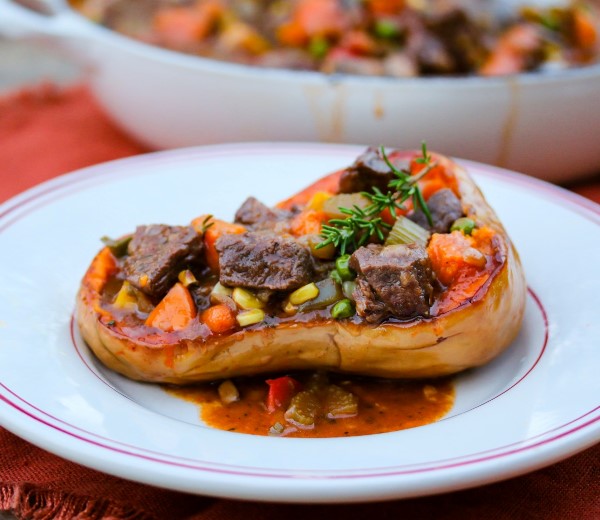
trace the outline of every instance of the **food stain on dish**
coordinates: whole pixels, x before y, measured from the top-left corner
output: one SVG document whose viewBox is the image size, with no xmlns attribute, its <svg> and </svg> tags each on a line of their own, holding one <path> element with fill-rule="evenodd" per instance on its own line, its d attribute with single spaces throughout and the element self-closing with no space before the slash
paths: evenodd
<svg viewBox="0 0 600 520">
<path fill-rule="evenodd" d="M 453 406 L 455 394 L 452 378 L 442 378 L 426 380 L 396 380 L 350 376 L 341 374 L 307 373 L 295 373 L 292 378 L 285 376 L 265 381 L 265 377 L 249 377 L 217 383 L 207 383 L 185 387 L 167 386 L 162 387 L 171 395 L 199 405 L 201 420 L 207 425 L 217 429 L 255 435 L 312 438 L 343 437 L 358 436 L 389 432 L 412 428 L 436 422 L 445 416 Z M 295 388 L 293 398 L 289 394 L 280 401 L 274 393 L 281 390 L 279 383 L 287 383 L 290 379 L 295 383 L 288 388 Z"/>
<path fill-rule="evenodd" d="M 332 82 L 326 85 L 306 85 L 304 90 L 310 109 L 316 129 L 320 141 L 327 142 L 339 142 L 343 141 L 344 118 L 345 108 L 347 97 L 345 87 L 339 83 Z"/>
<path fill-rule="evenodd" d="M 385 115 L 385 101 L 383 93 L 377 90 L 374 94 L 374 101 L 373 114 L 375 119 L 382 119 Z"/>
<path fill-rule="evenodd" d="M 500 147 L 498 153 L 498 157 L 495 164 L 500 167 L 506 167 L 508 162 L 510 152 L 514 133 L 518 120 L 520 100 L 520 95 L 521 89 L 518 81 L 510 77 L 507 81 L 509 88 L 510 97 L 508 101 L 508 111 L 502 129 Z"/>
</svg>

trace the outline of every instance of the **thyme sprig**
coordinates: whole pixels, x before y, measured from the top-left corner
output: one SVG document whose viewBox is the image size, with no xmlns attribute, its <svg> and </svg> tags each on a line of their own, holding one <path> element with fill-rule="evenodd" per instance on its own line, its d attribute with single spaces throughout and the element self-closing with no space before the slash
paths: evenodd
<svg viewBox="0 0 600 520">
<path fill-rule="evenodd" d="M 201 231 L 203 235 L 210 227 L 214 225 L 213 216 L 214 215 L 210 214 L 206 216 L 202 222 L 202 223 Z"/>
<path fill-rule="evenodd" d="M 392 191 L 392 195 L 398 197 L 400 208 L 403 209 L 402 203 L 412 196 L 413 200 L 413 207 L 421 209 L 425 215 L 430 225 L 432 225 L 432 217 L 417 182 L 438 165 L 433 161 L 432 157 L 428 152 L 426 143 L 422 141 L 422 156 L 415 159 L 415 163 L 425 165 L 425 167 L 415 176 L 404 170 L 398 170 L 391 162 L 387 156 L 383 146 L 381 148 L 382 155 L 384 160 L 396 177 L 387 185 Z M 394 218 L 396 213 L 391 213 Z"/>
<path fill-rule="evenodd" d="M 350 248 L 355 249 L 365 244 L 371 236 L 376 236 L 383 241 L 385 237 L 384 230 L 389 230 L 392 226 L 384 221 L 381 217 L 375 217 L 375 214 L 380 213 L 375 210 L 375 206 L 371 205 L 364 209 L 355 205 L 351 208 L 339 207 L 339 211 L 348 216 L 344 219 L 331 219 L 328 225 L 323 225 L 321 235 L 324 240 L 316 246 L 319 248 L 324 247 L 330 243 L 340 250 L 342 255 L 346 253 Z"/>
<path fill-rule="evenodd" d="M 339 207 L 340 212 L 348 216 L 343 219 L 331 219 L 328 224 L 322 226 L 321 236 L 323 240 L 316 247 L 321 248 L 333 243 L 342 255 L 363 245 L 375 235 L 382 242 L 385 238 L 385 232 L 392 228 L 390 224 L 384 221 L 380 215 L 384 210 L 388 210 L 394 220 L 396 216 L 396 209 L 405 209 L 403 203 L 412 197 L 414 207 L 422 210 L 430 224 L 432 224 L 432 216 L 417 183 L 437 165 L 433 160 L 427 149 L 426 143 L 422 142 L 422 157 L 415 158 L 415 163 L 426 165 L 416 176 L 405 170 L 400 170 L 393 165 L 385 152 L 385 148 L 381 145 L 381 155 L 395 177 L 388 184 L 388 191 L 384 193 L 379 188 L 374 187 L 371 192 L 360 193 L 371 202 L 367 207 L 361 208 L 355 205 L 351 208 Z"/>
</svg>

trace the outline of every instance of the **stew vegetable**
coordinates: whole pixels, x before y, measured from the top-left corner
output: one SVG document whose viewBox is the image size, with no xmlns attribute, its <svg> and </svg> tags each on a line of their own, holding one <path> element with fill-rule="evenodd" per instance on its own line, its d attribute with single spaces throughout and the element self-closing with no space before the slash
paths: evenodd
<svg viewBox="0 0 600 520">
<path fill-rule="evenodd" d="M 600 19 L 596 0 L 574 1 L 566 6 L 539 8 L 531 6 L 512 12 L 502 9 L 502 3 L 479 0 L 421 1 L 399 0 L 154 0 L 141 2 L 132 0 L 71 0 L 72 5 L 90 19 L 123 34 L 145 42 L 185 53 L 256 66 L 311 70 L 333 73 L 399 77 L 476 74 L 490 76 L 585 65 L 596 62 L 599 54 L 598 24 Z"/>
</svg>

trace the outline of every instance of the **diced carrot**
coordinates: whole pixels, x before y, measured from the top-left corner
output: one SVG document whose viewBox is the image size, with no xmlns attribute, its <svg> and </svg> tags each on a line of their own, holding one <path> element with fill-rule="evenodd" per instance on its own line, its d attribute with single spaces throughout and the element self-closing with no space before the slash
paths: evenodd
<svg viewBox="0 0 600 520">
<path fill-rule="evenodd" d="M 321 211 L 326 201 L 332 197 L 331 193 L 324 191 L 318 191 L 311 197 L 306 206 L 306 208 Z"/>
<path fill-rule="evenodd" d="M 157 12 L 153 20 L 153 29 L 158 36 L 169 45 L 180 46 L 200 41 L 207 37 L 212 31 L 216 25 L 220 16 L 223 12 L 223 8 L 218 0 L 207 0 L 188 7 L 177 6 L 165 8 Z"/>
<path fill-rule="evenodd" d="M 311 209 L 305 209 L 291 220 L 290 229 L 291 234 L 295 236 L 310 235 L 316 235 L 320 234 L 322 224 L 327 223 L 330 217 L 324 212 Z"/>
<path fill-rule="evenodd" d="M 426 200 L 436 191 L 442 187 L 451 189 L 459 198 L 460 194 L 458 187 L 458 182 L 452 170 L 440 155 L 432 154 L 432 161 L 439 163 L 418 183 L 423 191 L 423 194 Z M 419 156 L 412 158 L 410 170 L 414 176 L 427 166 L 421 163 L 417 163 L 416 160 Z M 428 186 L 431 182 L 432 186 Z"/>
<path fill-rule="evenodd" d="M 455 231 L 449 234 L 433 234 L 429 243 L 427 250 L 432 263 L 432 267 L 438 279 L 444 284 L 449 286 L 457 280 L 465 270 L 469 269 L 470 273 L 474 267 L 477 271 L 486 265 L 486 256 L 475 248 L 475 240 L 459 231 Z"/>
<path fill-rule="evenodd" d="M 301 390 L 302 386 L 298 381 L 289 376 L 285 376 L 274 379 L 269 379 L 265 381 L 269 386 L 266 405 L 269 413 L 273 413 L 275 411 L 288 405 L 294 394 Z"/>
<path fill-rule="evenodd" d="M 343 172 L 342 170 L 326 176 L 320 179 L 297 194 L 277 204 L 277 207 L 283 209 L 290 209 L 296 206 L 305 206 L 317 192 L 324 192 L 332 194 L 338 193 L 339 189 L 339 180 Z"/>
<path fill-rule="evenodd" d="M 268 41 L 261 35 L 257 29 L 246 23 L 239 21 L 228 23 L 224 28 L 219 39 L 219 45 L 231 52 L 238 52 L 240 51 L 258 55 L 266 51 L 270 46 Z"/>
<path fill-rule="evenodd" d="M 148 316 L 145 323 L 148 326 L 155 327 L 167 332 L 185 329 L 195 317 L 197 313 L 195 304 L 188 289 L 180 283 L 176 283 L 167 294 Z"/>
<path fill-rule="evenodd" d="M 319 36 L 341 36 L 347 27 L 347 23 L 345 14 L 337 0 L 300 0 L 295 10 L 293 19 L 303 30 L 308 37 Z"/>
<path fill-rule="evenodd" d="M 246 232 L 246 228 L 241 225 L 229 223 L 228 222 L 213 218 L 208 215 L 202 215 L 193 220 L 191 224 L 198 233 L 203 234 L 205 249 L 205 257 L 208 265 L 214 273 L 219 272 L 219 259 L 215 245 L 218 238 L 225 234 L 241 234 Z"/>
<path fill-rule="evenodd" d="M 395 15 L 400 13 L 404 9 L 406 2 L 405 0 L 368 0 L 368 5 L 371 12 L 375 15 Z"/>
<path fill-rule="evenodd" d="M 382 220 L 388 224 L 393 225 L 396 220 L 396 217 L 392 217 L 392 215 L 389 208 L 385 208 L 379 215 L 382 219 Z M 402 203 L 405 209 L 396 208 L 395 212 L 396 216 L 401 215 L 405 215 L 413 208 L 413 203 L 411 199 L 409 199 Z"/>
<path fill-rule="evenodd" d="M 117 263 L 114 256 L 108 247 L 105 247 L 98 253 L 85 277 L 84 282 L 90 289 L 96 292 L 100 292 L 104 286 L 109 277 L 117 271 Z"/>
<path fill-rule="evenodd" d="M 573 29 L 575 42 L 578 47 L 583 50 L 592 50 L 596 44 L 598 38 L 597 29 L 591 17 L 586 12 L 581 9 L 576 9 L 573 13 Z"/>
<path fill-rule="evenodd" d="M 426 201 L 436 192 L 447 187 L 444 181 L 438 177 L 437 178 L 433 178 L 424 180 L 419 183 L 423 196 Z"/>
<path fill-rule="evenodd" d="M 489 227 L 485 226 L 483 227 L 474 229 L 471 234 L 471 236 L 474 242 L 474 247 L 478 250 L 487 255 L 492 255 L 494 251 L 493 240 L 497 233 Z"/>
<path fill-rule="evenodd" d="M 203 311 L 201 315 L 201 321 L 208 326 L 213 333 L 223 333 L 233 329 L 236 325 L 235 313 L 225 304 L 219 304 L 210 307 Z"/>
<path fill-rule="evenodd" d="M 474 296 L 477 292 L 485 283 L 489 278 L 490 272 L 486 270 L 477 272 L 474 268 L 470 268 L 470 272 L 464 272 L 462 277 L 449 289 L 443 293 L 433 306 L 431 315 L 436 316 L 447 312 L 458 307 Z"/>
<path fill-rule="evenodd" d="M 439 298 L 432 309 L 432 314 L 437 315 L 447 312 L 459 306 L 475 295 L 490 277 L 494 264 L 493 252 L 494 252 L 493 242 L 496 232 L 490 228 L 485 226 L 474 230 L 470 236 L 464 235 L 458 230 L 449 234 L 433 234 L 428 247 L 428 251 L 434 272 L 440 281 L 449 287 Z"/>
<path fill-rule="evenodd" d="M 356 55 L 370 55 L 377 51 L 377 44 L 366 32 L 357 30 L 356 30 L 346 32 L 340 42 L 339 47 L 343 48 Z"/>
<path fill-rule="evenodd" d="M 100 293 L 110 277 L 117 272 L 117 261 L 109 248 L 105 247 L 97 254 L 82 281 L 82 285 L 87 289 L 81 293 L 86 303 L 92 306 L 97 313 L 102 316 L 104 322 L 110 321 L 112 316 L 100 303 Z"/>
<path fill-rule="evenodd" d="M 515 74 L 521 71 L 522 67 L 522 60 L 520 56 L 509 49 L 497 47 L 499 48 L 489 56 L 480 69 L 479 73 L 484 76 L 494 76 Z"/>
<path fill-rule="evenodd" d="M 539 28 L 532 24 L 526 23 L 521 23 L 510 28 L 500 38 L 494 50 L 483 64 L 479 71 L 481 75 L 489 76 L 513 74 L 521 72 L 525 69 L 528 55 L 540 47 L 541 43 Z"/>
<path fill-rule="evenodd" d="M 291 21 L 281 24 L 277 29 L 276 35 L 279 42 L 285 45 L 293 47 L 304 47 L 308 42 L 309 38 L 304 29 L 298 22 L 291 20 Z"/>
</svg>

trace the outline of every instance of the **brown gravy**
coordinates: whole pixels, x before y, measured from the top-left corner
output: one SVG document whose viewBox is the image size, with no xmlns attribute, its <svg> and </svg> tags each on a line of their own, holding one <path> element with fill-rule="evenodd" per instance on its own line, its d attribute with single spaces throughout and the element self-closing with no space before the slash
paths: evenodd
<svg viewBox="0 0 600 520">
<path fill-rule="evenodd" d="M 217 390 L 218 384 L 203 384 L 187 387 L 164 386 L 165 390 L 172 395 L 200 405 L 200 417 L 205 424 L 218 429 L 256 435 L 270 435 L 271 428 L 278 423 L 285 428 L 279 436 L 312 438 L 321 437 L 350 437 L 395 431 L 424 425 L 437 421 L 449 412 L 454 402 L 454 387 L 450 378 L 416 381 L 363 378 L 329 373 L 329 381 L 351 392 L 358 397 L 358 415 L 334 420 L 320 415 L 312 429 L 301 428 L 286 421 L 284 417 L 285 408 L 269 414 L 265 405 L 268 389 L 264 376 L 238 379 L 234 382 L 240 393 L 240 401 L 224 405 L 219 398 Z M 292 376 L 301 382 L 307 378 L 308 374 L 296 374 Z"/>
</svg>

